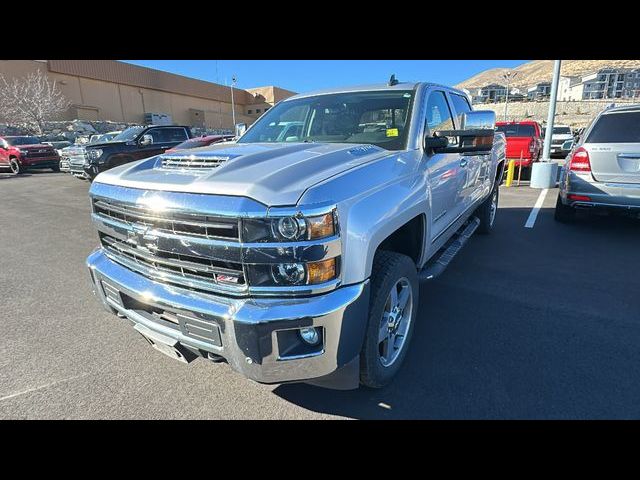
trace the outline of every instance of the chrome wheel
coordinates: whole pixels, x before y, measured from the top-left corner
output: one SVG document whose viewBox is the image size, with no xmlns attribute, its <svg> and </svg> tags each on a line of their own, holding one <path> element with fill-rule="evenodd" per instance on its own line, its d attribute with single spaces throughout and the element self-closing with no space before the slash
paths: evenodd
<svg viewBox="0 0 640 480">
<path fill-rule="evenodd" d="M 11 171 L 13 174 L 17 174 L 20 173 L 20 166 L 17 160 L 13 159 L 10 162 L 10 167 Z"/>
<path fill-rule="evenodd" d="M 490 208 L 490 212 L 489 223 L 492 227 L 496 216 L 498 205 L 498 191 L 496 186 L 492 194 L 492 198 Z"/>
<path fill-rule="evenodd" d="M 378 344 L 379 360 L 384 367 L 389 367 L 396 361 L 400 354 L 404 345 L 412 317 L 413 299 L 412 289 L 408 279 L 403 277 L 396 282 L 389 293 L 384 308 L 379 327 Z"/>
</svg>

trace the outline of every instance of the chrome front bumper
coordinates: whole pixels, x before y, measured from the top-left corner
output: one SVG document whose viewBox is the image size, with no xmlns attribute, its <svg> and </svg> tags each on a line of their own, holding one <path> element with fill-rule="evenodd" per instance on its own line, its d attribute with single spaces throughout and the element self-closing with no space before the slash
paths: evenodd
<svg viewBox="0 0 640 480">
<path fill-rule="evenodd" d="M 109 312 L 125 317 L 135 324 L 176 341 L 202 356 L 212 355 L 225 358 L 236 371 L 260 383 L 281 383 L 317 379 L 328 375 L 355 359 L 359 354 L 365 334 L 369 299 L 369 282 L 342 287 L 328 293 L 312 297 L 270 298 L 232 298 L 202 293 L 155 282 L 124 267 L 108 258 L 100 249 L 88 256 L 87 262 L 94 285 L 94 291 Z M 293 355 L 284 350 L 284 341 L 289 343 L 297 336 L 289 334 L 296 329 L 313 326 L 322 328 L 322 342 L 314 353 Z M 145 311 L 153 309 L 166 312 L 180 321 L 175 324 L 160 320 Z M 211 337 L 207 332 L 215 332 Z"/>
</svg>

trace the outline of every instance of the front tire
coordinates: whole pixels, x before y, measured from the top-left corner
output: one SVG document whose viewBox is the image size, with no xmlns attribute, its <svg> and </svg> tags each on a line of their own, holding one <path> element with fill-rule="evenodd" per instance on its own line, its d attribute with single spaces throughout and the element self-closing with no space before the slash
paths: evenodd
<svg viewBox="0 0 640 480">
<path fill-rule="evenodd" d="M 15 175 L 17 175 L 23 173 L 23 169 L 22 167 L 16 158 L 12 158 L 10 161 L 10 166 L 11 172 Z"/>
<path fill-rule="evenodd" d="M 478 233 L 486 234 L 490 233 L 493 229 L 498 208 L 499 194 L 499 189 L 498 185 L 495 185 L 493 190 L 489 197 L 484 201 L 476 211 L 476 215 L 479 219 L 480 223 L 477 229 Z"/>
<path fill-rule="evenodd" d="M 575 209 L 569 206 L 562 203 L 560 195 L 558 195 L 554 215 L 554 219 L 559 222 L 564 223 L 570 223 L 575 219 L 576 211 Z"/>
<path fill-rule="evenodd" d="M 374 258 L 371 280 L 371 293 L 369 309 L 369 318 L 363 346 L 360 357 L 360 384 L 372 388 L 381 388 L 389 384 L 398 372 L 406 355 L 412 334 L 419 303 L 419 285 L 415 263 L 407 256 L 393 252 L 379 251 Z"/>
<path fill-rule="evenodd" d="M 59 165 L 55 165 L 51 167 L 51 170 L 56 173 L 59 173 L 60 171 L 60 165 L 58 164 Z"/>
</svg>

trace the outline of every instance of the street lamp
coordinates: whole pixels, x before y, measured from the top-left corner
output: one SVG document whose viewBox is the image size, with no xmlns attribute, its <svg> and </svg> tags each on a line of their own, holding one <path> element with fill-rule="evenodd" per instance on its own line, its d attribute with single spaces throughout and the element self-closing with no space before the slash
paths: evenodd
<svg viewBox="0 0 640 480">
<path fill-rule="evenodd" d="M 502 77 L 506 82 L 506 97 L 505 99 L 504 118 L 505 123 L 507 120 L 507 111 L 509 95 L 509 86 L 511 79 L 515 78 L 517 76 L 518 72 L 508 71 L 504 73 L 503 73 Z"/>
<path fill-rule="evenodd" d="M 232 116 L 233 126 L 237 125 L 236 124 L 235 114 L 234 95 L 234 86 L 236 85 L 237 79 L 235 75 L 232 76 L 231 90 L 231 94 L 232 112 Z"/>
</svg>

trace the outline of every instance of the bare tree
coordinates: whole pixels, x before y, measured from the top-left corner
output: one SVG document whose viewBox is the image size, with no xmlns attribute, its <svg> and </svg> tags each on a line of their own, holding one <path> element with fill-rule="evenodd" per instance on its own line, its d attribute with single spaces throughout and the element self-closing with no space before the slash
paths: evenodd
<svg viewBox="0 0 640 480">
<path fill-rule="evenodd" d="M 4 76 L 0 74 L 0 105 L 2 105 L 2 114 L 8 122 L 14 125 L 23 127 L 36 134 L 42 134 L 45 122 L 54 118 L 68 109 L 70 104 L 57 86 L 55 81 L 51 81 L 38 69 L 35 73 L 30 73 L 25 77 L 17 78 L 7 81 Z"/>
</svg>

